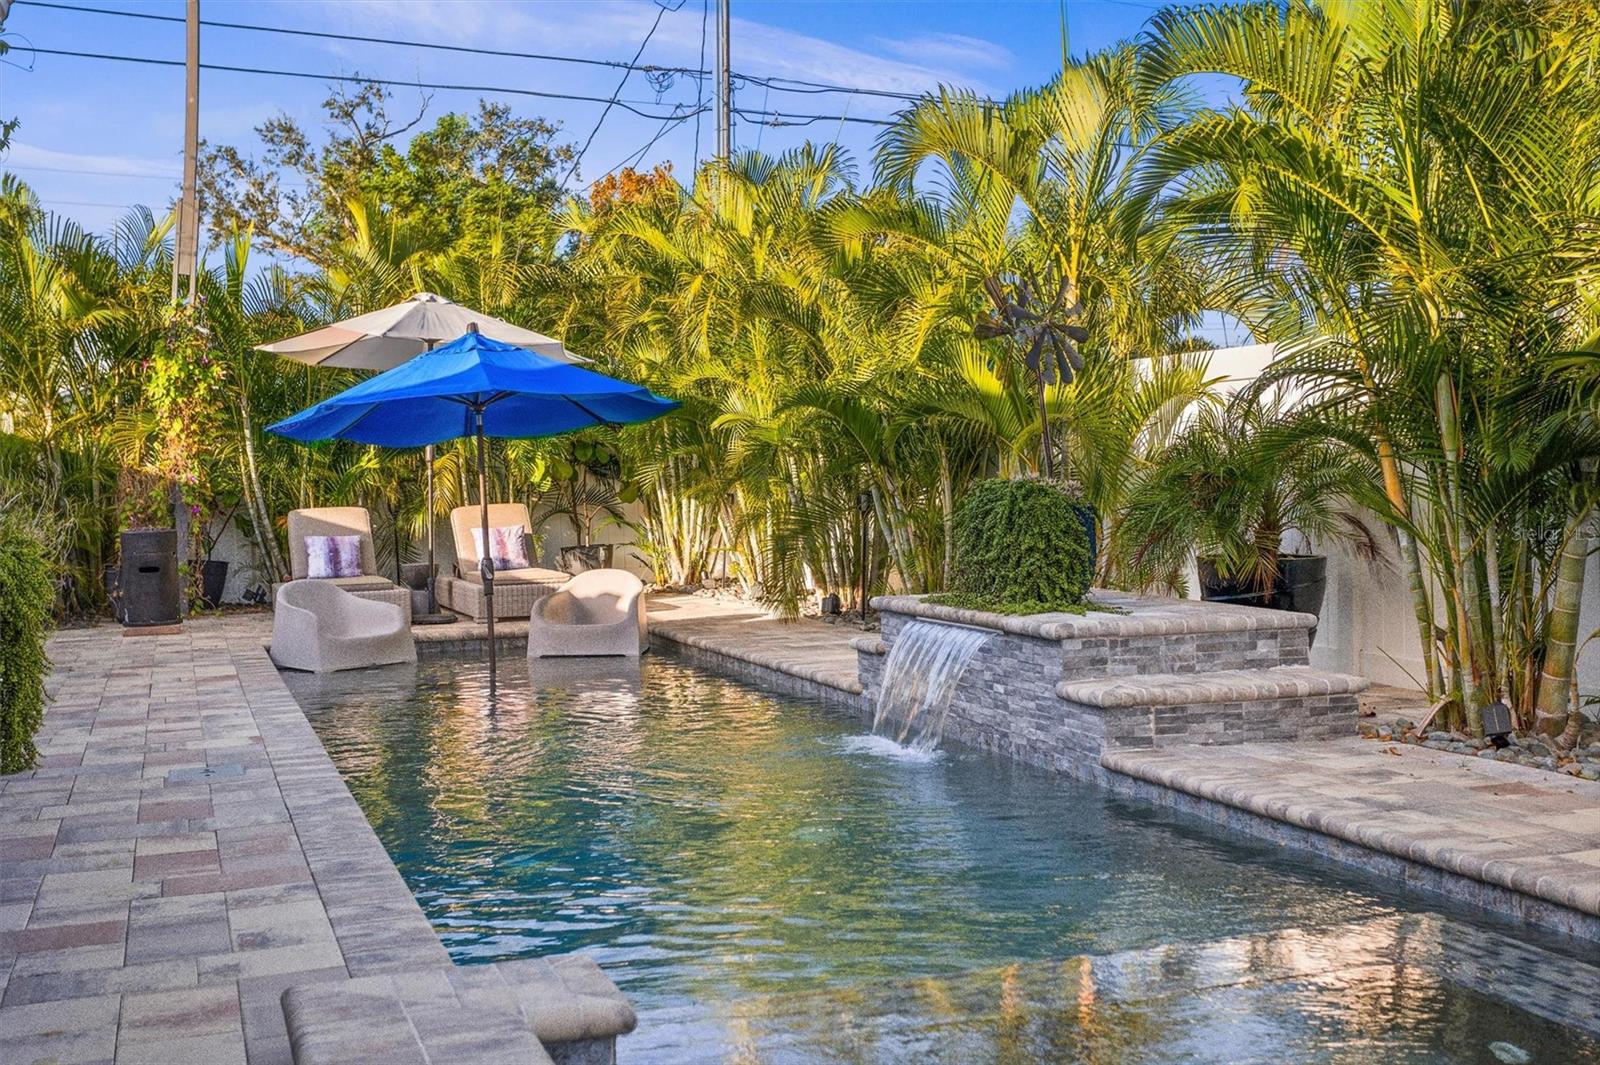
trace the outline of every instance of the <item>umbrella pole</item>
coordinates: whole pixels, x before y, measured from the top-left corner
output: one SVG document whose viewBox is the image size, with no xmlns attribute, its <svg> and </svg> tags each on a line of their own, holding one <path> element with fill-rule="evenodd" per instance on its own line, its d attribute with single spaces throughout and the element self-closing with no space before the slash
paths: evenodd
<svg viewBox="0 0 1600 1065">
<path fill-rule="evenodd" d="M 483 409 L 481 405 L 473 407 L 475 418 L 475 429 L 483 547 L 480 553 L 480 571 L 483 581 L 486 612 L 490 695 L 494 694 L 495 687 L 496 663 L 494 590 L 494 565 L 490 535 L 489 514 L 487 496 L 487 482 Z"/>
<path fill-rule="evenodd" d="M 436 592 L 435 500 L 434 468 L 435 456 L 435 446 L 430 444 L 425 446 L 424 455 L 426 470 L 426 536 L 428 573 L 426 583 L 428 599 L 428 614 L 433 615 L 438 613 Z"/>
<path fill-rule="evenodd" d="M 435 494 L 434 472 L 435 450 L 434 444 L 427 444 L 424 450 L 424 458 L 426 466 L 426 530 L 428 575 L 426 580 L 428 611 L 429 616 L 438 614 L 436 591 Z M 426 342 L 428 351 L 434 350 L 435 342 L 431 339 Z"/>
</svg>

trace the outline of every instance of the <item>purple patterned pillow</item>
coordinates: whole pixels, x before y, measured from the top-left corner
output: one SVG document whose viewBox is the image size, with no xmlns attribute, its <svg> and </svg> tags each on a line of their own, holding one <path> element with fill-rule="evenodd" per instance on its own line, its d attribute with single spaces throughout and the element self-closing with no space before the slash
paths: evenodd
<svg viewBox="0 0 1600 1065">
<path fill-rule="evenodd" d="M 520 569 L 529 567 L 522 524 L 503 527 L 492 527 L 489 531 L 492 550 L 485 552 L 483 529 L 475 526 L 472 531 L 476 548 L 480 558 L 487 556 L 493 560 L 495 570 Z"/>
<path fill-rule="evenodd" d="M 355 577 L 362 575 L 361 548 L 361 537 L 357 535 L 341 535 L 337 536 L 309 536 L 305 538 L 307 553 L 307 578 L 315 579 Z"/>
</svg>

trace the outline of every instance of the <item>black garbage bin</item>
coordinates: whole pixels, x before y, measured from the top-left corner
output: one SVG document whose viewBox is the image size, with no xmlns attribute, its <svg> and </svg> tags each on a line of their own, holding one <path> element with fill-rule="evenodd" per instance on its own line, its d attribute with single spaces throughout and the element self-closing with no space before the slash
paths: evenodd
<svg viewBox="0 0 1600 1065">
<path fill-rule="evenodd" d="M 178 624 L 181 620 L 179 571 L 176 532 L 171 529 L 142 529 L 121 533 L 120 616 L 124 624 L 131 627 Z"/>
</svg>

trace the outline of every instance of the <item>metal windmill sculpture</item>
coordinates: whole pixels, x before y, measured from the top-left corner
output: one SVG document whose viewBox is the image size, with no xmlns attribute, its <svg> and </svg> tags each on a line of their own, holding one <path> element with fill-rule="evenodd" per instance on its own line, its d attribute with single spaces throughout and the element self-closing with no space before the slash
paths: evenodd
<svg viewBox="0 0 1600 1065">
<path fill-rule="evenodd" d="M 973 329 L 978 339 L 1010 338 L 1015 350 L 1022 351 L 1025 367 L 1035 383 L 1041 418 L 1041 469 L 1046 478 L 1054 478 L 1054 452 L 1046 401 L 1049 385 L 1070 383 L 1084 367 L 1076 345 L 1087 340 L 1088 332 L 1073 321 L 1082 315 L 1082 308 L 1067 277 L 1055 282 L 1053 269 L 1042 277 L 1036 274 L 986 278 L 984 288 L 995 308 L 983 315 Z"/>
</svg>

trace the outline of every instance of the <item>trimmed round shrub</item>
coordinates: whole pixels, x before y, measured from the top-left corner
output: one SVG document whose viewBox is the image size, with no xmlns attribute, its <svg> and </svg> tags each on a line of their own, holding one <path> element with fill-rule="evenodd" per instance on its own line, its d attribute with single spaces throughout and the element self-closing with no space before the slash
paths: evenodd
<svg viewBox="0 0 1600 1065">
<path fill-rule="evenodd" d="M 1089 510 L 1079 499 L 1058 485 L 1035 479 L 992 479 L 975 483 L 955 510 L 951 593 L 939 599 L 952 605 L 1010 613 L 1035 613 L 1082 610 L 1092 578 L 1094 561 L 1089 532 Z"/>
</svg>

